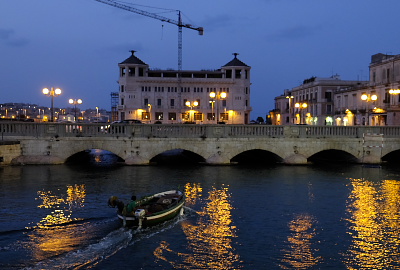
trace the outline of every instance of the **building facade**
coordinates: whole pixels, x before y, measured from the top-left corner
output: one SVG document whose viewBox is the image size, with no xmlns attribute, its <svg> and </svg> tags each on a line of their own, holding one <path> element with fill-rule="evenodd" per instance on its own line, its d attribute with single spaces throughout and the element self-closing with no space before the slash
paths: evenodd
<svg viewBox="0 0 400 270">
<path fill-rule="evenodd" d="M 319 78 L 313 77 L 304 81 L 303 84 L 290 90 L 285 90 L 283 95 L 275 98 L 275 108 L 270 114 L 273 124 L 280 125 L 295 124 L 348 126 L 357 125 L 400 125 L 400 55 L 390 55 L 378 53 L 379 54 L 372 55 L 369 67 L 369 81 L 342 81 L 338 75 L 328 78 Z"/>
<path fill-rule="evenodd" d="M 131 51 L 132 55 L 119 64 L 119 96 L 117 108 L 118 120 L 126 120 L 131 119 L 140 120 L 144 123 L 186 123 L 209 124 L 221 123 L 232 124 L 248 124 L 251 110 L 250 101 L 250 67 L 238 59 L 236 52 L 232 61 L 216 70 L 186 70 L 182 71 L 170 70 L 150 69 L 149 65 L 141 60 Z"/>
<path fill-rule="evenodd" d="M 335 75 L 328 78 L 312 77 L 304 80 L 302 84 L 289 90 L 285 90 L 283 95 L 275 98 L 275 109 L 270 114 L 273 124 L 278 125 L 306 124 L 311 125 L 334 125 L 335 108 L 334 107 L 334 93 L 340 89 L 351 87 L 356 87 L 366 82 L 347 80 L 341 80 L 339 75 Z"/>
<path fill-rule="evenodd" d="M 339 89 L 335 94 L 335 118 L 338 119 L 338 125 L 343 125 L 340 120 L 346 117 L 352 125 L 372 125 L 376 126 L 391 125 L 400 125 L 400 72 L 400 55 L 390 55 L 378 53 L 379 54 L 372 55 L 369 70 L 370 79 L 368 83 L 364 84 L 360 87 L 354 87 Z"/>
</svg>

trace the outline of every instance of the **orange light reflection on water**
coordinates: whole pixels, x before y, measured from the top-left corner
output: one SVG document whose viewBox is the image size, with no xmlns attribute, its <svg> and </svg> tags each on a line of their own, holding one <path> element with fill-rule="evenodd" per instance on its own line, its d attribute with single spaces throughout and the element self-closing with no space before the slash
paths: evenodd
<svg viewBox="0 0 400 270">
<path fill-rule="evenodd" d="M 345 257 L 345 263 L 349 269 L 400 269 L 398 261 L 400 260 L 400 212 L 400 182 L 393 180 L 385 180 L 379 183 L 375 183 L 362 179 L 351 179 L 351 187 L 352 189 L 347 208 L 350 217 L 348 220 L 351 224 L 349 233 L 352 237 L 352 244 Z"/>
<path fill-rule="evenodd" d="M 320 257 L 315 257 L 314 254 L 316 250 L 312 248 L 312 241 L 315 235 L 315 225 L 316 221 L 311 215 L 307 214 L 300 214 L 295 217 L 288 225 L 291 232 L 291 235 L 287 237 L 288 249 L 283 250 L 283 256 L 281 268 L 284 269 L 309 269 L 316 265 L 321 259 Z"/>
<path fill-rule="evenodd" d="M 68 185 L 66 191 L 67 195 L 64 199 L 61 195 L 55 195 L 49 191 L 38 191 L 38 199 L 42 200 L 42 204 L 38 205 L 39 208 L 51 209 L 51 213 L 46 216 L 36 224 L 33 231 L 29 235 L 30 241 L 29 245 L 35 259 L 40 260 L 70 251 L 78 244 L 84 241 L 85 235 L 84 233 L 80 232 L 78 224 L 67 224 L 78 219 L 72 217 L 73 211 L 74 209 L 84 207 L 84 203 L 86 195 L 85 185 Z"/>
<path fill-rule="evenodd" d="M 187 249 L 191 251 L 189 254 L 175 252 L 170 248 L 170 244 L 164 240 L 154 252 L 156 260 L 161 260 L 166 262 L 175 269 L 239 269 L 234 264 L 240 262 L 239 255 L 235 253 L 235 249 L 232 246 L 232 240 L 235 236 L 236 227 L 232 225 L 232 220 L 231 213 L 232 207 L 229 201 L 230 197 L 227 187 L 220 189 L 214 189 L 209 192 L 206 206 L 198 213 L 199 217 L 196 224 L 191 224 L 187 221 L 182 222 L 182 227 L 188 242 Z M 197 185 L 196 191 L 202 190 Z M 188 185 L 190 189 L 194 187 Z"/>
</svg>

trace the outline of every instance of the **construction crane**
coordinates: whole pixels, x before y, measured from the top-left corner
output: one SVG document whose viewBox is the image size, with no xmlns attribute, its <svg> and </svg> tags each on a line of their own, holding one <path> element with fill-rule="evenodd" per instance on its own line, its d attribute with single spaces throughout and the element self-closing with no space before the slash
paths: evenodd
<svg viewBox="0 0 400 270">
<path fill-rule="evenodd" d="M 182 69 L 182 29 L 183 27 L 194 30 L 198 31 L 199 35 L 203 35 L 204 31 L 203 27 L 197 27 L 190 24 L 183 24 L 181 17 L 181 12 L 177 9 L 178 15 L 178 20 L 174 20 L 169 18 L 152 13 L 142 10 L 135 8 L 134 7 L 111 0 L 94 0 L 117 8 L 122 9 L 152 18 L 157 19 L 161 21 L 173 24 L 178 26 L 178 76 L 180 76 Z"/>
</svg>

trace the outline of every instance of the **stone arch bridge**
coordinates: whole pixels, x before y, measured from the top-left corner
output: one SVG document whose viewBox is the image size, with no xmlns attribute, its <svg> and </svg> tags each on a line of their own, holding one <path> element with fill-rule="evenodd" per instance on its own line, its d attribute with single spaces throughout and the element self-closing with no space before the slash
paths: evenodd
<svg viewBox="0 0 400 270">
<path fill-rule="evenodd" d="M 177 149 L 190 151 L 202 157 L 207 164 L 230 164 L 232 159 L 238 155 L 253 150 L 260 150 L 269 152 L 276 156 L 284 164 L 308 164 L 310 157 L 327 150 L 337 150 L 352 156 L 357 163 L 380 164 L 384 156 L 400 150 L 400 127 L 378 126 L 308 126 L 230 125 L 144 124 L 111 124 L 41 123 L 0 122 L 1 141 L 0 146 L 0 164 L 62 164 L 71 156 L 79 152 L 90 149 L 100 149 L 107 150 L 117 155 L 124 160 L 127 165 L 147 165 L 152 158 L 166 151 Z"/>
</svg>

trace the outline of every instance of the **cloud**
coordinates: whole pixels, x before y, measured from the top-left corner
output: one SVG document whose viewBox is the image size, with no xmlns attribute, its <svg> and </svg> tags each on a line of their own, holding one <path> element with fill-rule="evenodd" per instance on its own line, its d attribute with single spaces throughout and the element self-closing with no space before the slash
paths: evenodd
<svg viewBox="0 0 400 270">
<path fill-rule="evenodd" d="M 0 27 L 0 43 L 2 43 L 8 46 L 13 47 L 21 47 L 27 45 L 29 42 L 29 40 L 25 38 L 21 38 L 15 37 L 15 31 L 10 29 L 1 29 Z"/>
<path fill-rule="evenodd" d="M 304 39 L 313 36 L 317 34 L 318 30 L 316 27 L 310 27 L 298 25 L 296 26 L 290 27 L 282 30 L 278 32 L 267 35 L 267 36 L 270 40 L 279 41 L 295 40 Z"/>
</svg>

